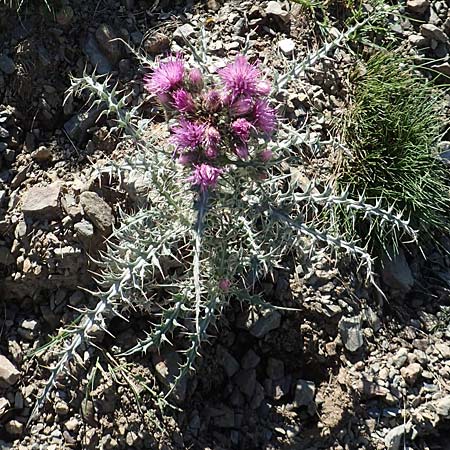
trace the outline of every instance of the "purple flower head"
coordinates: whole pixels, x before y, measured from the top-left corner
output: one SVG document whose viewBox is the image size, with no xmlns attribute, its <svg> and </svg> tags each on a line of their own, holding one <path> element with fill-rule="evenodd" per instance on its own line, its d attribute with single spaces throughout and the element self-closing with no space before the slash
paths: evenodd
<svg viewBox="0 0 450 450">
<path fill-rule="evenodd" d="M 251 111 L 253 106 L 251 97 L 240 97 L 232 103 L 230 107 L 230 111 L 233 116 L 242 116 L 247 114 Z"/>
<path fill-rule="evenodd" d="M 218 71 L 219 76 L 227 89 L 235 96 L 241 95 L 248 96 L 259 95 L 258 85 L 260 74 L 260 72 L 255 65 L 249 63 L 245 56 L 240 55 L 236 57 L 234 62 L 229 64 L 222 69 Z"/>
<path fill-rule="evenodd" d="M 222 105 L 222 100 L 220 95 L 218 91 L 214 90 L 209 90 L 204 97 L 204 103 L 205 109 L 209 112 L 213 113 L 218 111 Z"/>
<path fill-rule="evenodd" d="M 173 105 L 178 111 L 183 112 L 193 112 L 195 108 L 193 99 L 191 94 L 184 89 L 179 89 L 174 91 L 172 95 L 173 101 Z"/>
<path fill-rule="evenodd" d="M 248 140 L 250 136 L 250 132 L 253 126 L 252 125 L 247 119 L 243 118 L 239 118 L 234 121 L 231 125 L 231 129 L 234 135 L 241 139 L 241 140 L 245 142 L 248 141 Z"/>
<path fill-rule="evenodd" d="M 213 126 L 210 125 L 206 127 L 204 136 L 205 154 L 208 158 L 213 158 L 217 157 L 218 151 L 218 145 L 221 139 L 219 131 Z"/>
<path fill-rule="evenodd" d="M 173 134 L 171 138 L 171 142 L 175 144 L 177 148 L 181 149 L 185 149 L 189 148 L 192 149 L 200 145 L 204 139 L 205 125 L 194 122 L 192 122 L 182 118 L 179 122 L 178 126 L 172 129 Z"/>
<path fill-rule="evenodd" d="M 203 77 L 201 71 L 197 68 L 195 68 L 190 70 L 189 75 L 189 81 L 193 89 L 198 92 L 202 90 L 204 85 Z"/>
<path fill-rule="evenodd" d="M 267 96 L 270 92 L 271 91 L 271 87 L 270 83 L 264 80 L 262 80 L 257 83 L 257 90 L 259 95 Z"/>
<path fill-rule="evenodd" d="M 266 100 L 257 99 L 255 102 L 253 111 L 254 125 L 265 133 L 270 134 L 275 130 L 276 124 L 276 116 L 275 111 L 269 104 Z"/>
<path fill-rule="evenodd" d="M 247 160 L 249 157 L 249 153 L 247 144 L 243 143 L 245 142 L 241 142 L 237 144 L 234 150 L 236 155 L 241 159 L 243 160 Z"/>
<path fill-rule="evenodd" d="M 231 286 L 231 282 L 229 279 L 225 278 L 220 280 L 218 285 L 220 290 L 227 292 Z"/>
<path fill-rule="evenodd" d="M 161 62 L 151 75 L 145 77 L 145 87 L 148 92 L 159 94 L 168 92 L 181 85 L 184 73 L 184 62 L 178 55 L 177 57 L 168 59 L 166 62 Z"/>
<path fill-rule="evenodd" d="M 217 183 L 219 177 L 223 172 L 223 170 L 207 164 L 202 164 L 195 167 L 194 171 L 191 177 L 189 177 L 189 181 L 191 181 L 193 185 L 199 185 L 201 192 L 211 187 L 215 187 Z"/>
<path fill-rule="evenodd" d="M 260 159 L 264 162 L 266 162 L 273 158 L 273 152 L 269 149 L 267 149 L 263 151 L 259 154 Z"/>
</svg>

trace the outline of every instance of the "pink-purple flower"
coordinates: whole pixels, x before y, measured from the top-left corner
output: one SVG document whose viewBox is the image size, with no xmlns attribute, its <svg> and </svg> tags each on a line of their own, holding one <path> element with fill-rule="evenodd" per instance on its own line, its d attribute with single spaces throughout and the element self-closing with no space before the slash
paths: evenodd
<svg viewBox="0 0 450 450">
<path fill-rule="evenodd" d="M 218 146 L 221 139 L 221 136 L 218 130 L 214 126 L 210 125 L 206 127 L 204 135 L 205 155 L 209 158 L 213 158 L 217 157 L 218 151 Z"/>
<path fill-rule="evenodd" d="M 221 279 L 218 284 L 219 288 L 220 289 L 225 292 L 228 292 L 230 287 L 231 287 L 231 282 L 229 279 L 225 278 L 223 279 Z"/>
<path fill-rule="evenodd" d="M 172 129 L 173 134 L 171 138 L 171 142 L 175 144 L 178 149 L 193 149 L 201 145 L 204 138 L 205 125 L 200 123 L 194 122 L 181 118 L 178 125 Z"/>
<path fill-rule="evenodd" d="M 198 185 L 201 191 L 205 191 L 209 188 L 213 188 L 216 186 L 218 179 L 224 170 L 204 163 L 196 166 L 195 167 L 192 175 L 189 179 L 193 185 Z"/>
<path fill-rule="evenodd" d="M 235 61 L 229 64 L 222 69 L 218 71 L 219 76 L 227 89 L 235 96 L 243 95 L 244 96 L 252 96 L 260 94 L 259 85 L 260 72 L 254 64 L 250 64 L 245 56 L 240 55 L 236 57 Z"/>
<path fill-rule="evenodd" d="M 201 72 L 198 68 L 194 68 L 190 70 L 189 75 L 189 81 L 192 87 L 195 91 L 199 92 L 203 89 L 204 85 L 203 77 Z"/>
<path fill-rule="evenodd" d="M 178 56 L 169 58 L 166 62 L 161 62 L 151 75 L 145 77 L 145 87 L 148 92 L 156 94 L 166 93 L 178 87 L 182 84 L 184 73 L 184 61 Z"/>
<path fill-rule="evenodd" d="M 174 91 L 172 95 L 173 103 L 174 107 L 179 111 L 184 113 L 189 112 L 193 112 L 195 108 L 194 102 L 191 94 L 182 88 Z"/>
<path fill-rule="evenodd" d="M 231 115 L 236 116 L 243 116 L 247 114 L 252 110 L 253 106 L 253 102 L 251 98 L 249 97 L 239 97 L 231 104 L 230 109 Z"/>
<path fill-rule="evenodd" d="M 217 112 L 220 108 L 222 105 L 222 99 L 220 94 L 217 90 L 213 89 L 213 90 L 208 91 L 204 97 L 204 106 L 207 111 L 211 113 Z"/>
<path fill-rule="evenodd" d="M 251 130 L 253 126 L 252 125 L 247 119 L 243 118 L 237 118 L 231 125 L 231 130 L 234 135 L 239 138 L 243 141 L 245 142 L 249 140 Z"/>
<path fill-rule="evenodd" d="M 275 130 L 276 124 L 276 116 L 275 111 L 269 104 L 267 100 L 263 99 L 257 99 L 254 104 L 253 113 L 254 125 L 265 133 L 270 134 Z"/>
</svg>

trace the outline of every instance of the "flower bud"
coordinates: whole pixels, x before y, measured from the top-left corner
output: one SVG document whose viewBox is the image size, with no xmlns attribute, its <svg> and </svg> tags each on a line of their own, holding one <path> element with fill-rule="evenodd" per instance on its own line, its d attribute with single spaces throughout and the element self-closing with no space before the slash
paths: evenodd
<svg viewBox="0 0 450 450">
<path fill-rule="evenodd" d="M 204 85 L 203 77 L 201 71 L 197 68 L 195 68 L 189 71 L 189 82 L 193 90 L 197 92 L 199 92 L 203 89 Z"/>
</svg>

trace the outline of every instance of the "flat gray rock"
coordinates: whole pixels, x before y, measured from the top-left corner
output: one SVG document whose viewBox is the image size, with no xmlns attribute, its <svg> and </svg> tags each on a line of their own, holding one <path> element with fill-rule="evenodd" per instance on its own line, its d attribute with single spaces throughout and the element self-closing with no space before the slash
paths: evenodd
<svg viewBox="0 0 450 450">
<path fill-rule="evenodd" d="M 50 220 L 60 218 L 61 211 L 59 199 L 61 191 L 61 187 L 60 183 L 56 182 L 45 186 L 34 186 L 27 191 L 23 197 L 22 210 L 25 216 L 36 219 L 46 219 Z"/>
</svg>

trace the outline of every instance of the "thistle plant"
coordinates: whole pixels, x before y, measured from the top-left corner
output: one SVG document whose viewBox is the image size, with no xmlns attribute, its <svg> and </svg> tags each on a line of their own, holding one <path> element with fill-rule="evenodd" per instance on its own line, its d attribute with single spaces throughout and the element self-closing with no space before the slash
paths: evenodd
<svg viewBox="0 0 450 450">
<path fill-rule="evenodd" d="M 126 95 L 110 85 L 109 79 L 87 74 L 81 78 L 73 78 L 71 95 L 86 95 L 94 107 L 106 106 L 105 113 L 116 118 L 116 128 L 133 147 L 132 153 L 97 169 L 101 173 L 108 173 L 119 180 L 119 186 L 126 186 L 129 180 L 144 179 L 146 196 L 135 210 L 120 211 L 118 225 L 107 242 L 107 249 L 99 258 L 97 305 L 94 309 L 82 312 L 82 319 L 65 334 L 66 346 L 53 369 L 50 380 L 37 401 L 35 413 L 47 397 L 58 374 L 84 343 L 88 343 L 93 325 L 106 327 L 111 315 L 126 317 L 130 309 L 148 315 L 152 325 L 122 355 L 161 350 L 162 345 L 172 345 L 185 356 L 172 390 L 176 391 L 177 381 L 194 368 L 202 343 L 210 338 L 215 324 L 231 300 L 250 305 L 279 308 L 258 293 L 258 282 L 276 268 L 285 267 L 286 258 L 294 258 L 297 264 L 303 264 L 307 256 L 324 249 L 347 253 L 359 261 L 369 282 L 375 283 L 372 257 L 362 246 L 327 232 L 327 227 L 318 228 L 320 210 L 338 204 L 352 213 L 362 213 L 369 220 L 376 218 L 415 237 L 415 232 L 404 219 L 390 208 L 367 204 L 362 196 L 355 201 L 327 186 L 318 195 L 312 187 L 302 191 L 291 172 L 302 165 L 300 146 L 309 145 L 308 134 L 294 128 L 277 114 L 277 98 L 282 98 L 294 77 L 353 33 L 354 28 L 303 61 L 297 61 L 283 74 L 275 74 L 272 83 L 263 74 L 264 68 L 241 54 L 215 71 L 209 69 L 218 61 L 210 58 L 204 36 L 203 49 L 184 55 L 175 55 L 157 62 L 143 81 L 145 88 L 159 104 L 162 117 L 168 122 L 169 139 L 165 140 L 154 123 L 139 117 L 138 108 L 126 109 Z"/>
</svg>

